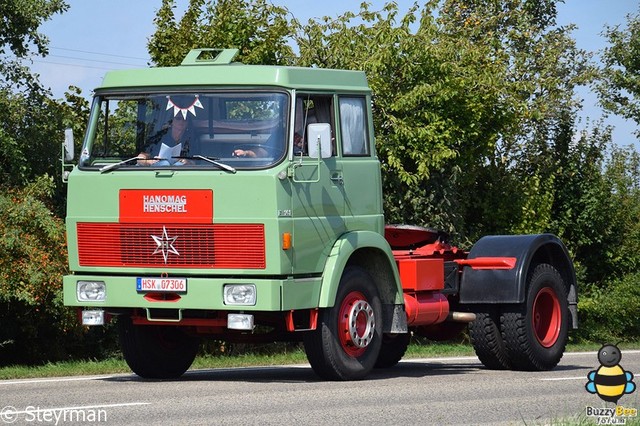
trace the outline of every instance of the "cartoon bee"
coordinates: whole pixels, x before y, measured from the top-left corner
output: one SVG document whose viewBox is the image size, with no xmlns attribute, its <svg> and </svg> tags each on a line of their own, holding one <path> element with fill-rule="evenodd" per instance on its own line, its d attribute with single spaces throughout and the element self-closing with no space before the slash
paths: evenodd
<svg viewBox="0 0 640 426">
<path fill-rule="evenodd" d="M 633 374 L 624 370 L 619 364 L 622 357 L 621 352 L 617 345 L 609 344 L 605 344 L 598 350 L 598 359 L 601 365 L 599 368 L 588 373 L 587 377 L 588 381 L 585 386 L 588 392 L 597 394 L 604 401 L 617 403 L 622 395 L 631 393 L 635 390 L 636 386 L 632 380 Z"/>
</svg>

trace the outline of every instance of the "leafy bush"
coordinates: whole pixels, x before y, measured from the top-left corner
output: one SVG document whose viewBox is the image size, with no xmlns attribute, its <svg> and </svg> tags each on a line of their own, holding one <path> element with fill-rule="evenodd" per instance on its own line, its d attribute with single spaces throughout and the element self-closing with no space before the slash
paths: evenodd
<svg viewBox="0 0 640 426">
<path fill-rule="evenodd" d="M 616 343 L 622 341 L 636 340 L 640 339 L 640 322 L 637 315 L 640 311 L 640 272 L 627 275 L 620 279 L 612 281 L 603 288 L 594 287 L 588 290 L 586 294 L 581 296 L 578 307 L 579 311 L 580 325 L 579 336 L 583 339 L 601 343 L 610 342 Z"/>
<path fill-rule="evenodd" d="M 45 175 L 20 190 L 6 190 L 0 193 L 0 366 L 18 362 L 26 364 L 62 359 L 67 356 L 66 346 L 69 341 L 80 336 L 83 330 L 78 327 L 73 311 L 64 308 L 62 298 L 62 277 L 67 267 L 67 253 L 63 221 L 53 215 L 46 203 L 53 192 L 53 180 Z"/>
</svg>

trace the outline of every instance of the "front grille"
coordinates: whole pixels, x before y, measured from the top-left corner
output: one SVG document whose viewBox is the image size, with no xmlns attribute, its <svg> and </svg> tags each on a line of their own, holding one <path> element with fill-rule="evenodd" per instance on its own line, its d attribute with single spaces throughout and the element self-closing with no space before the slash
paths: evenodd
<svg viewBox="0 0 640 426">
<path fill-rule="evenodd" d="M 164 224 L 110 223 L 77 223 L 77 229 L 79 262 L 80 266 L 93 267 L 148 267 L 193 268 L 262 269 L 266 268 L 264 226 L 260 224 Z"/>
</svg>

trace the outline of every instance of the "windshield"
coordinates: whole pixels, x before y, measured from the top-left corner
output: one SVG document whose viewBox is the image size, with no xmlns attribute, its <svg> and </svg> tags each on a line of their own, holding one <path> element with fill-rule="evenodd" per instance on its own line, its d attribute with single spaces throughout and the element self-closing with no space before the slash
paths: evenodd
<svg viewBox="0 0 640 426">
<path fill-rule="evenodd" d="M 80 160 L 80 166 L 105 170 L 147 167 L 186 167 L 200 169 L 220 168 L 226 164 L 231 168 L 265 168 L 280 161 L 285 156 L 288 113 L 288 97 L 285 93 L 236 91 L 232 92 L 216 92 L 158 93 L 134 95 L 108 94 L 96 96 L 89 127 L 92 131 L 85 142 Z"/>
</svg>

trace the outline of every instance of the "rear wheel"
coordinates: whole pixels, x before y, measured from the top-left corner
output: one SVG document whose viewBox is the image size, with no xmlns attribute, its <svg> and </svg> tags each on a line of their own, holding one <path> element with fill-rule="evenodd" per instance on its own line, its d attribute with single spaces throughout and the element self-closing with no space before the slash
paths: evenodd
<svg viewBox="0 0 640 426">
<path fill-rule="evenodd" d="M 340 282 L 334 306 L 323 310 L 320 315 L 317 329 L 306 334 L 304 338 L 304 346 L 307 357 L 313 369 L 320 377 L 330 380 L 355 380 L 364 378 L 372 369 L 378 357 L 382 341 L 381 304 L 377 290 L 369 274 L 363 268 L 351 266 L 346 268 Z"/>
<path fill-rule="evenodd" d="M 132 325 L 130 318 L 120 318 L 118 323 L 120 342 L 124 357 L 131 370 L 140 377 L 152 379 L 168 379 L 180 377 L 191 365 L 197 353 L 199 346 L 199 339 L 190 336 L 176 326 Z"/>
<path fill-rule="evenodd" d="M 554 368 L 562 358 L 568 337 L 568 330 L 569 312 L 565 286 L 562 277 L 554 267 L 548 264 L 539 264 L 533 270 L 528 280 L 526 298 L 525 302 L 510 309 L 505 309 L 501 317 L 501 326 L 508 355 L 513 368 L 520 370 L 548 370 Z"/>
<path fill-rule="evenodd" d="M 510 365 L 505 347 L 500 330 L 499 315 L 495 310 L 488 310 L 488 312 L 480 312 L 476 313 L 476 319 L 469 324 L 469 330 L 470 338 L 477 356 L 486 368 L 497 370 L 509 369 Z"/>
</svg>

